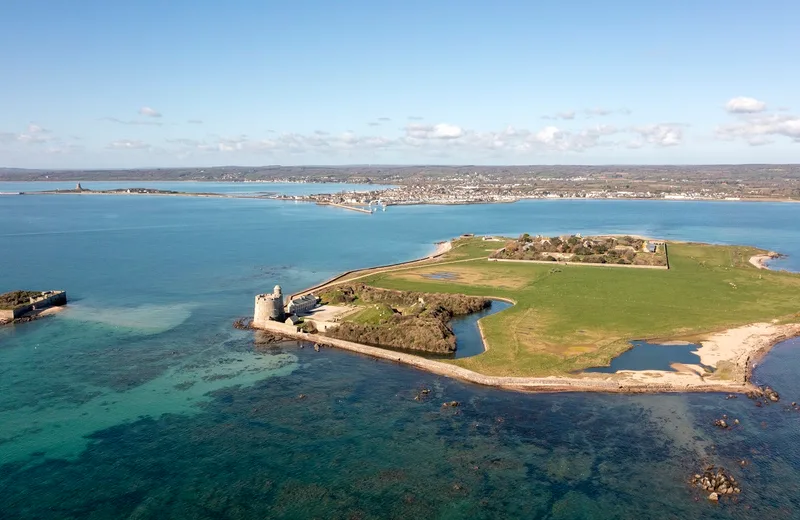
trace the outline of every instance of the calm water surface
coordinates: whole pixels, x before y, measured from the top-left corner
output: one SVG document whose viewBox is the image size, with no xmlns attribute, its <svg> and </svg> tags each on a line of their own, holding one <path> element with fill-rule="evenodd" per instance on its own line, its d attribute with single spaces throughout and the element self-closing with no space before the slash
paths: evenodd
<svg viewBox="0 0 800 520">
<path fill-rule="evenodd" d="M 550 201 L 452 207 L 414 206 L 368 215 L 317 206 L 273 201 L 143 197 L 29 197 L 0 197 L 0 291 L 22 288 L 67 288 L 73 303 L 59 316 L 0 332 L 0 518 L 663 518 L 800 518 L 800 412 L 789 409 L 789 401 L 800 401 L 800 342 L 794 339 L 776 347 L 753 376 L 774 386 L 784 397 L 779 404 L 759 408 L 746 398 L 726 400 L 724 395 L 527 395 L 478 387 L 328 348 L 318 353 L 294 343 L 264 344 L 258 334 L 232 329 L 231 321 L 252 312 L 253 295 L 280 283 L 288 293 L 343 270 L 416 257 L 432 251 L 433 243 L 466 232 L 493 234 L 596 232 L 634 233 L 676 239 L 752 244 L 790 254 L 778 266 L 800 270 L 800 204 L 603 201 Z M 740 502 L 711 505 L 687 486 L 686 480 L 706 461 L 728 467 L 744 487 Z M 723 413 L 740 419 L 740 427 L 720 432 L 712 422 Z M 433 389 L 428 401 L 413 400 L 421 386 Z M 442 401 L 460 400 L 459 408 L 441 408 Z"/>
<path fill-rule="evenodd" d="M 588 368 L 585 372 L 612 373 L 622 370 L 663 370 L 668 371 L 673 370 L 671 364 L 676 363 L 702 365 L 701 359 L 696 352 L 700 346 L 696 344 L 678 345 L 666 345 L 649 343 L 645 341 L 638 340 L 631 342 L 632 348 L 612 360 L 610 366 Z"/>
</svg>

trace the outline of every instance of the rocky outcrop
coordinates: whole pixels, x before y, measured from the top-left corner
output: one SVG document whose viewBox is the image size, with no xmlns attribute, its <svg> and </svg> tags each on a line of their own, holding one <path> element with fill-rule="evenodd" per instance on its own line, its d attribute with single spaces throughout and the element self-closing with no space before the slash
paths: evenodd
<svg viewBox="0 0 800 520">
<path fill-rule="evenodd" d="M 709 493 L 708 500 L 715 502 L 719 501 L 723 497 L 737 495 L 742 492 L 736 480 L 732 475 L 728 475 L 722 468 L 716 468 L 713 466 L 708 466 L 705 470 L 703 474 L 695 474 L 690 482 L 704 491 Z"/>
</svg>

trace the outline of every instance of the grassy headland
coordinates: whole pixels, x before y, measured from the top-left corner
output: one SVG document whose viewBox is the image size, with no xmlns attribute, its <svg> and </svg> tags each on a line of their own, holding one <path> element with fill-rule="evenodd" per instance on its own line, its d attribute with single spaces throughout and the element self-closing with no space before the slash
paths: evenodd
<svg viewBox="0 0 800 520">
<path fill-rule="evenodd" d="M 755 322 L 776 320 L 787 323 L 800 321 L 800 274 L 760 270 L 749 263 L 750 257 L 765 252 L 751 247 L 669 242 L 669 270 L 603 268 L 556 264 L 491 262 L 486 258 L 504 243 L 468 238 L 455 241 L 452 250 L 436 263 L 376 274 L 359 280 L 369 286 L 425 293 L 452 293 L 509 299 L 517 305 L 481 320 L 488 351 L 480 355 L 449 362 L 482 374 L 502 376 L 539 376 L 567 374 L 587 367 L 605 364 L 628 347 L 631 339 L 666 339 L 689 338 Z"/>
<path fill-rule="evenodd" d="M 456 339 L 448 322 L 455 316 L 469 314 L 487 307 L 491 302 L 485 298 L 461 295 L 405 292 L 376 288 L 357 283 L 345 283 L 320 293 L 321 300 L 326 303 L 354 305 L 361 307 L 358 311 L 348 316 L 337 326 L 327 331 L 324 335 L 361 344 L 442 353 L 452 353 L 456 347 Z"/>
</svg>

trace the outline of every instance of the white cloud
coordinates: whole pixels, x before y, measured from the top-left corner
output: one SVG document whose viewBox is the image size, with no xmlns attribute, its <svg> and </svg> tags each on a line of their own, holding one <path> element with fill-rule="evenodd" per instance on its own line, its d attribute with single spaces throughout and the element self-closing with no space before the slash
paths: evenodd
<svg viewBox="0 0 800 520">
<path fill-rule="evenodd" d="M 736 97 L 731 99 L 726 103 L 725 108 L 729 113 L 749 114 L 763 112 L 766 108 L 766 103 L 750 97 Z"/>
<path fill-rule="evenodd" d="M 84 151 L 85 147 L 81 145 L 71 144 L 64 144 L 62 145 L 52 146 L 47 149 L 46 153 L 50 155 L 66 155 Z"/>
<path fill-rule="evenodd" d="M 198 125 L 203 124 L 203 121 L 198 119 L 191 119 L 186 121 L 189 124 L 193 124 Z"/>
<path fill-rule="evenodd" d="M 419 139 L 423 140 L 430 139 L 456 139 L 462 136 L 464 132 L 462 128 L 458 126 L 445 123 L 440 123 L 435 125 L 414 124 L 410 124 L 405 127 L 406 136 L 413 139 Z"/>
<path fill-rule="evenodd" d="M 121 120 L 117 118 L 111 117 L 103 117 L 102 120 L 116 123 L 125 125 L 144 126 L 163 126 L 163 123 L 158 121 L 140 120 Z"/>
<path fill-rule="evenodd" d="M 198 140 L 186 138 L 175 138 L 173 139 L 167 139 L 166 142 L 168 143 L 185 145 L 186 146 L 198 146 L 204 142 Z"/>
<path fill-rule="evenodd" d="M 463 134 L 463 130 L 458 126 L 443 123 L 439 123 L 441 124 L 434 125 L 433 137 L 443 139 L 451 139 L 461 137 Z"/>
<path fill-rule="evenodd" d="M 142 115 L 149 117 L 158 118 L 162 117 L 162 114 L 152 108 L 147 106 L 144 106 L 139 109 L 139 114 Z"/>
<path fill-rule="evenodd" d="M 548 144 L 555 142 L 562 134 L 560 130 L 556 127 L 552 126 L 548 126 L 536 133 L 534 137 L 538 141 L 543 143 Z"/>
<path fill-rule="evenodd" d="M 379 116 L 378 121 L 385 122 L 387 122 L 391 121 L 391 118 L 387 117 L 380 117 Z"/>
<path fill-rule="evenodd" d="M 619 128 L 609 125 L 596 125 L 578 130 L 569 130 L 550 125 L 533 130 L 508 126 L 498 131 L 474 131 L 450 123 L 430 124 L 408 123 L 399 136 L 365 135 L 350 131 L 335 135 L 319 130 L 308 133 L 287 133 L 271 135 L 261 139 L 241 135 L 237 137 L 217 137 L 201 141 L 190 139 L 172 139 L 173 152 L 185 157 L 194 154 L 267 154 L 279 162 L 284 156 L 299 155 L 306 157 L 374 157 L 377 153 L 413 154 L 425 157 L 462 157 L 466 155 L 510 160 L 519 156 L 536 157 L 556 152 L 561 154 L 580 153 L 596 147 L 618 147 L 673 146 L 682 140 L 682 125 L 665 124 L 636 128 Z M 119 145 L 124 149 L 131 146 Z"/>
<path fill-rule="evenodd" d="M 564 112 L 559 112 L 554 115 L 548 115 L 542 116 L 542 119 L 549 120 L 570 120 L 574 119 L 576 115 L 576 111 L 562 111 Z"/>
<path fill-rule="evenodd" d="M 604 116 L 609 115 L 614 112 L 613 111 L 608 109 L 600 108 L 591 108 L 593 109 L 589 109 L 585 110 L 585 113 L 590 116 Z"/>
<path fill-rule="evenodd" d="M 672 124 L 657 124 L 637 127 L 633 130 L 647 143 L 662 147 L 666 147 L 679 145 L 682 141 L 683 135 L 682 125 Z"/>
<path fill-rule="evenodd" d="M 601 117 L 617 114 L 624 115 L 629 115 L 633 112 L 629 109 L 624 107 L 618 109 L 596 108 L 592 108 L 584 110 L 584 113 L 590 118 L 594 116 Z"/>
<path fill-rule="evenodd" d="M 743 139 L 754 147 L 772 143 L 771 137 L 786 137 L 800 144 L 800 117 L 787 114 L 771 114 L 773 115 L 753 116 L 749 117 L 738 123 L 719 126 L 716 131 L 717 136 L 724 140 Z"/>
<path fill-rule="evenodd" d="M 108 149 L 119 150 L 133 150 L 146 149 L 150 147 L 149 145 L 142 141 L 138 140 L 117 140 L 110 143 L 107 146 Z"/>
<path fill-rule="evenodd" d="M 632 112 L 626 108 L 617 109 L 595 108 L 582 110 L 581 114 L 587 119 L 590 119 L 594 117 L 602 117 L 615 114 L 628 115 Z M 564 111 L 551 115 L 542 116 L 542 119 L 549 120 L 574 120 L 578 115 L 577 111 L 571 110 Z"/>
<path fill-rule="evenodd" d="M 40 144 L 57 140 L 52 136 L 50 131 L 36 124 L 32 123 L 27 126 L 26 131 L 16 135 L 16 140 L 26 143 L 33 144 Z"/>
</svg>

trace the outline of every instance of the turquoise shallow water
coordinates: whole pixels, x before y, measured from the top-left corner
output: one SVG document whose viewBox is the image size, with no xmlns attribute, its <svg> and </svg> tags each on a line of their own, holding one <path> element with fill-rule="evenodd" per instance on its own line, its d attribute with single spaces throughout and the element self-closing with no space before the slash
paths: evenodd
<svg viewBox="0 0 800 520">
<path fill-rule="evenodd" d="M 433 243 L 466 232 L 498 234 L 584 232 L 636 233 L 676 239 L 752 244 L 790 254 L 775 265 L 800 270 L 800 206 L 792 204 L 605 201 L 539 201 L 514 204 L 446 207 L 397 207 L 372 215 L 277 201 L 142 197 L 30 197 L 0 197 L 0 291 L 18 288 L 66 288 L 73 302 L 57 317 L 0 331 L 0 518 L 763 518 L 798 518 L 800 503 L 796 490 L 800 482 L 800 412 L 787 410 L 787 402 L 800 400 L 800 341 L 791 340 L 774 349 L 754 374 L 783 395 L 782 403 L 758 408 L 746 398 L 727 400 L 721 395 L 616 396 L 587 394 L 525 395 L 477 387 L 336 350 L 300 348 L 298 344 L 263 345 L 256 334 L 232 329 L 232 319 L 252 313 L 253 295 L 280 283 L 288 293 L 344 270 L 416 257 L 432 251 Z M 694 493 L 685 482 L 705 460 L 728 466 L 745 488 L 740 503 L 713 506 Z M 712 421 L 724 413 L 741 420 L 740 428 L 718 431 Z M 432 388 L 432 397 L 423 403 L 413 399 L 420 387 Z M 442 401 L 460 400 L 458 409 L 441 408 Z"/>
</svg>

